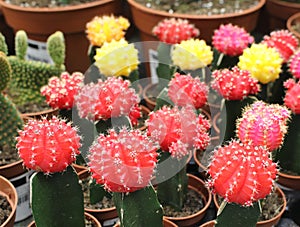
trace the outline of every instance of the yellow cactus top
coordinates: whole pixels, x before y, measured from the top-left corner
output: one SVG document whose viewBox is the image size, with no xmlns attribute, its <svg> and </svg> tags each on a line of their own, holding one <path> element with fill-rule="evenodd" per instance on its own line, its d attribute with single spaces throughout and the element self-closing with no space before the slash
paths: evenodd
<svg viewBox="0 0 300 227">
<path fill-rule="evenodd" d="M 249 48 L 245 49 L 243 53 L 239 58 L 238 66 L 242 69 L 250 71 L 252 77 L 253 77 L 260 81 L 261 83 L 266 84 L 270 82 L 274 81 L 278 78 L 281 71 L 281 66 L 284 60 L 280 56 L 276 49 L 267 47 L 267 45 L 263 44 L 252 44 Z"/>
<path fill-rule="evenodd" d="M 134 70 L 138 68 L 139 61 L 138 58 L 138 51 L 133 44 L 129 44 L 124 38 L 117 41 L 113 40 L 113 41 L 104 43 L 101 48 L 96 48 L 96 55 L 94 56 L 95 64 L 99 69 L 102 74 L 106 76 L 128 76 Z"/>
<path fill-rule="evenodd" d="M 101 17 L 98 16 L 94 17 L 91 21 L 86 24 L 86 31 L 87 37 L 91 44 L 98 47 L 102 46 L 104 42 L 110 42 L 113 40 L 119 40 L 125 36 L 125 30 L 127 30 L 130 25 L 129 21 L 125 18 L 121 16 L 120 17 L 116 17 L 113 15 L 109 16 L 105 15 Z"/>
<path fill-rule="evenodd" d="M 211 63 L 213 59 L 213 53 L 210 46 L 206 44 L 207 43 L 203 40 L 195 39 L 191 39 L 183 41 L 179 44 L 175 44 L 174 48 L 171 53 L 171 57 L 174 65 L 179 66 L 181 70 L 194 70 L 205 67 Z"/>
</svg>

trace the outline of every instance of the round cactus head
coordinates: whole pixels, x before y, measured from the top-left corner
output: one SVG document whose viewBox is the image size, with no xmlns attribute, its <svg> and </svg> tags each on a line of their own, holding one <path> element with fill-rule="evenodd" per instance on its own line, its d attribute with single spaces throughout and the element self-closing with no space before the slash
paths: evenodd
<svg viewBox="0 0 300 227">
<path fill-rule="evenodd" d="M 287 89 L 286 94 L 284 100 L 284 104 L 295 114 L 300 114 L 300 96 L 299 98 L 300 90 L 300 84 L 299 80 L 296 84 L 295 80 L 291 79 L 290 79 L 286 81 L 285 81 L 284 85 Z"/>
<path fill-rule="evenodd" d="M 11 67 L 8 61 L 6 54 L 0 51 L 0 82 L 1 80 L 0 87 L 0 93 L 6 88 L 11 78 L 11 76 L 12 72 Z"/>
<path fill-rule="evenodd" d="M 290 115 L 290 111 L 286 107 L 275 104 L 268 104 L 262 101 L 256 101 L 251 105 L 246 107 L 243 112 L 242 117 L 237 120 L 237 134 L 240 140 L 245 143 L 250 142 L 257 146 L 266 146 L 269 151 L 272 151 L 278 148 L 282 145 L 284 137 L 287 131 L 287 121 Z"/>
<path fill-rule="evenodd" d="M 220 93 L 225 99 L 230 100 L 241 100 L 250 95 L 254 95 L 258 93 L 260 89 L 259 85 L 258 80 L 252 77 L 250 72 L 246 70 L 242 70 L 235 66 L 231 69 L 227 69 L 215 70 L 212 74 L 213 80 L 211 85 L 213 89 Z"/>
<path fill-rule="evenodd" d="M 280 54 L 280 55 L 284 61 L 284 62 L 288 62 L 289 59 L 293 54 L 298 47 L 299 43 L 297 37 L 287 30 L 279 30 L 277 31 L 272 31 L 269 36 L 264 36 L 262 43 L 266 44 L 268 47 L 275 48 Z"/>
<path fill-rule="evenodd" d="M 291 57 L 289 60 L 288 64 L 289 68 L 289 70 L 294 77 L 298 79 L 300 78 L 300 49 L 298 49 Z"/>
<path fill-rule="evenodd" d="M 186 40 L 199 36 L 200 32 L 194 25 L 189 23 L 188 20 L 184 20 L 179 18 L 178 19 L 174 18 L 170 18 L 170 19 L 166 18 L 158 23 L 153 29 L 152 32 L 155 36 L 157 36 L 160 41 L 166 43 L 171 44 L 175 44 L 179 43 L 184 40 Z"/>
<path fill-rule="evenodd" d="M 169 96 L 171 100 L 175 105 L 182 106 L 191 105 L 198 109 L 202 107 L 206 104 L 207 100 L 208 92 L 209 89 L 207 85 L 203 82 L 201 82 L 199 78 L 194 78 L 190 75 L 182 75 L 179 73 L 175 73 L 174 76 L 169 83 L 168 96 Z"/>
<path fill-rule="evenodd" d="M 210 139 L 208 132 L 210 125 L 209 121 L 201 114 L 197 116 L 193 109 L 189 106 L 180 108 L 176 107 L 172 108 L 164 106 L 162 108 L 154 112 L 151 112 L 147 121 L 148 129 L 148 133 L 150 137 L 159 142 L 161 149 L 164 151 L 170 152 L 173 157 L 180 159 L 185 156 L 188 155 L 191 150 L 195 148 L 203 150 L 209 145 Z"/>
<path fill-rule="evenodd" d="M 83 74 L 79 72 L 74 72 L 71 76 L 68 72 L 64 72 L 59 76 L 61 77 L 51 77 L 48 82 L 48 85 L 43 86 L 41 89 L 41 94 L 45 96 L 46 97 L 46 101 L 49 105 L 50 106 L 55 109 L 57 108 L 62 109 L 70 109 L 73 107 L 74 99 L 75 96 L 81 87 L 81 83 L 83 83 L 84 76 Z"/>
<path fill-rule="evenodd" d="M 108 135 L 100 134 L 95 143 L 90 147 L 89 164 L 90 170 L 93 174 L 92 176 L 99 184 L 103 185 L 108 191 L 117 192 L 132 192 L 145 187 L 149 184 L 155 167 L 156 167 L 158 153 L 157 152 L 157 146 L 145 135 L 139 130 L 134 130 L 128 131 L 124 128 L 118 133 L 113 130 L 109 131 Z"/>
<path fill-rule="evenodd" d="M 106 81 L 99 80 L 97 84 L 92 83 L 87 85 L 83 86 L 79 92 L 75 97 L 75 103 L 78 109 L 79 115 L 80 117 L 85 118 L 96 121 L 99 120 L 106 120 L 110 118 L 118 117 L 123 116 L 128 116 L 133 107 L 140 101 L 138 96 L 133 88 L 130 88 L 130 82 L 119 77 L 108 77 Z"/>
<path fill-rule="evenodd" d="M 70 164 L 76 160 L 76 155 L 79 155 L 80 141 L 80 136 L 78 136 L 76 129 L 72 127 L 70 123 L 66 123 L 54 116 L 52 119 L 48 120 L 44 118 L 40 120 L 29 120 L 28 122 L 20 132 L 17 138 L 17 148 L 20 156 L 23 160 L 25 167 L 37 171 L 41 171 L 47 174 L 64 171 Z"/>
<path fill-rule="evenodd" d="M 222 24 L 219 28 L 214 31 L 214 34 L 212 38 L 212 43 L 215 48 L 220 52 L 226 55 L 231 56 L 236 56 L 242 54 L 244 49 L 248 47 L 248 45 L 253 43 L 254 42 L 254 38 L 243 28 L 239 27 L 236 25 L 228 24 L 224 25 Z"/>
<path fill-rule="evenodd" d="M 263 146 L 253 146 L 253 144 L 244 144 L 235 140 L 225 146 L 216 148 L 213 155 L 208 171 L 210 178 L 208 181 L 208 186 L 216 193 L 224 198 L 227 202 L 231 202 L 246 206 L 250 206 L 254 202 L 267 196 L 271 191 L 273 187 L 277 172 L 277 165 L 269 157 L 268 151 Z"/>
</svg>

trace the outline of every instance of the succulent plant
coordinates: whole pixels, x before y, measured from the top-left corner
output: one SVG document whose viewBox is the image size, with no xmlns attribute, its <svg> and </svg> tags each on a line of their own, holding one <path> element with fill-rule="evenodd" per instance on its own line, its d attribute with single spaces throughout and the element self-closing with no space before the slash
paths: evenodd
<svg viewBox="0 0 300 227">
<path fill-rule="evenodd" d="M 262 146 L 256 146 L 252 143 L 243 143 L 237 140 L 232 140 L 226 145 L 216 148 L 213 154 L 212 160 L 209 166 L 208 171 L 210 178 L 208 181 L 208 186 L 216 193 L 222 196 L 224 200 L 219 210 L 215 226 L 255 226 L 260 213 L 259 200 L 264 198 L 272 192 L 277 172 L 277 166 L 270 157 L 267 149 Z M 233 213 L 235 214 L 236 218 L 232 218 Z"/>
<path fill-rule="evenodd" d="M 288 62 L 290 58 L 298 47 L 299 43 L 297 37 L 287 30 L 278 30 L 276 31 L 272 31 L 269 35 L 265 35 L 261 43 L 265 44 L 269 47 L 274 48 L 280 53 L 280 55 L 284 62 Z"/>
<path fill-rule="evenodd" d="M 47 63 L 38 61 L 26 60 L 25 56 L 27 48 L 27 35 L 23 30 L 19 30 L 16 34 L 15 41 L 16 55 L 7 56 L 12 69 L 12 77 L 11 81 L 9 85 L 9 94 L 12 99 L 17 105 L 21 105 L 27 103 L 34 102 L 39 103 L 44 100 L 40 93 L 40 88 L 48 83 L 48 79 L 53 76 L 58 75 L 66 68 L 63 64 L 65 56 L 65 46 L 62 32 L 56 32 L 48 37 L 47 46 L 49 54 L 52 58 L 54 65 Z M 2 45 L 6 45 L 4 42 Z"/>
<path fill-rule="evenodd" d="M 289 69 L 292 75 L 296 78 L 300 78 L 300 49 L 296 51 L 295 52 L 295 53 L 291 56 L 289 61 L 288 63 Z"/>
<path fill-rule="evenodd" d="M 154 140 L 159 142 L 161 152 L 160 163 L 161 163 L 168 159 L 168 173 L 163 169 L 163 165 L 157 169 L 156 178 L 158 182 L 157 190 L 159 201 L 164 205 L 169 205 L 178 210 L 182 209 L 187 191 L 187 183 L 186 166 L 192 150 L 195 149 L 205 150 L 209 143 L 210 139 L 208 132 L 210 125 L 207 119 L 201 114 L 197 115 L 191 106 L 183 107 L 180 109 L 176 106 L 172 108 L 171 107 L 163 106 L 162 108 L 150 113 L 149 118 L 146 123 L 148 127 L 147 130 L 148 135 Z M 170 172 L 175 175 L 169 176 Z"/>
<path fill-rule="evenodd" d="M 31 205 L 36 226 L 76 226 L 85 227 L 83 199 L 83 195 L 77 174 L 71 165 L 75 161 L 76 157 L 79 153 L 80 143 L 80 136 L 78 136 L 76 129 L 71 126 L 71 123 L 66 123 L 55 116 L 48 120 L 45 118 L 39 120 L 35 119 L 30 119 L 23 129 L 19 133 L 16 146 L 20 156 L 26 168 L 31 169 L 35 171 L 31 178 Z"/>
<path fill-rule="evenodd" d="M 279 148 L 283 143 L 284 137 L 287 132 L 287 122 L 290 116 L 290 111 L 284 106 L 276 104 L 268 104 L 262 101 L 257 101 L 244 108 L 241 118 L 237 119 L 237 134 L 240 140 L 244 143 L 250 142 L 251 141 L 253 145 L 258 146 L 265 146 L 269 151 L 273 151 Z"/>
<path fill-rule="evenodd" d="M 299 145 L 299 130 L 300 119 L 299 115 L 300 111 L 300 101 L 299 97 L 300 87 L 299 81 L 295 82 L 293 79 L 289 79 L 284 84 L 287 90 L 286 94 L 284 98 L 284 102 L 285 106 L 289 108 L 292 112 L 290 121 L 288 123 L 288 132 L 284 139 L 282 147 L 275 153 L 275 158 L 279 163 L 280 168 L 281 167 L 282 171 L 289 171 L 290 173 L 294 173 L 298 175 L 300 174 L 299 162 L 300 158 L 300 154 L 298 149 Z"/>
<path fill-rule="evenodd" d="M 6 88 L 11 78 L 11 68 L 6 55 L 2 52 L 0 52 L 0 79 L 1 83 L 0 88 L 0 141 L 0 147 L 5 146 L 9 146 L 13 147 L 16 143 L 15 138 L 17 136 L 18 130 L 22 128 L 23 124 L 23 121 L 20 114 L 15 105 L 3 92 Z"/>
<path fill-rule="evenodd" d="M 153 187 L 150 183 L 152 177 L 156 166 L 158 153 L 157 152 L 157 145 L 139 130 L 130 130 L 123 128 L 117 132 L 113 129 L 109 130 L 108 135 L 100 134 L 95 143 L 90 148 L 89 161 L 89 165 L 92 176 L 98 184 L 103 185 L 106 190 L 113 193 L 113 198 L 118 211 L 121 226 L 128 227 L 137 226 L 162 226 L 162 208 L 158 200 Z"/>
</svg>

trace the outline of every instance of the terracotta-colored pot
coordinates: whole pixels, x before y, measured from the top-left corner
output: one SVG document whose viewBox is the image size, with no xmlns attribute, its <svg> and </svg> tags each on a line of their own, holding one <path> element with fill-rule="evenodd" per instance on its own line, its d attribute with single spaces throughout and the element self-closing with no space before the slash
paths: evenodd
<svg viewBox="0 0 300 227">
<path fill-rule="evenodd" d="M 214 130 L 217 135 L 220 135 L 220 128 L 218 124 L 218 122 L 220 119 L 221 112 L 218 113 L 213 117 L 212 122 L 212 126 Z"/>
<path fill-rule="evenodd" d="M 296 190 L 300 190 L 300 176 L 285 174 L 287 173 L 278 172 L 278 176 L 277 183 L 278 183 L 283 186 L 288 188 Z"/>
<path fill-rule="evenodd" d="M 89 45 L 89 42 L 85 35 L 86 23 L 88 22 L 95 16 L 100 16 L 106 14 L 119 14 L 121 6 L 121 1 L 109 0 L 98 0 L 74 6 L 57 7 L 49 8 L 47 7 L 43 8 L 23 7 L 7 3 L 3 0 L 1 0 L 0 3 L 4 16 L 9 26 L 10 26 L 16 31 L 21 30 L 25 30 L 29 39 L 36 41 L 46 42 L 48 36 L 57 31 L 63 32 L 64 34 L 66 45 L 66 69 L 71 72 L 78 71 L 85 72 L 88 68 L 90 64 L 90 61 L 87 54 Z"/>
<path fill-rule="evenodd" d="M 221 24 L 226 23 L 230 23 L 238 25 L 245 28 L 249 33 L 255 29 L 260 10 L 265 4 L 266 0 L 260 0 L 258 4 L 253 7 L 238 13 L 234 13 L 219 15 L 196 15 L 180 14 L 176 13 L 170 14 L 164 11 L 155 10 L 146 7 L 138 3 L 134 0 L 128 0 L 128 2 L 131 7 L 132 14 L 134 22 L 137 27 L 141 33 L 141 37 L 142 41 L 157 41 L 157 39 L 153 36 L 152 31 L 153 27 L 159 22 L 165 18 L 169 18 L 173 17 L 185 19 L 189 20 L 193 24 L 200 30 L 200 37 L 210 43 L 214 30 L 218 28 Z"/>
<path fill-rule="evenodd" d="M 14 33 L 12 29 L 6 22 L 3 14 L 1 8 L 0 9 L 0 30 L 3 35 L 4 35 L 6 42 L 8 46 L 8 53 L 10 54 L 14 53 Z"/>
<path fill-rule="evenodd" d="M 270 227 L 274 226 L 278 223 L 286 208 L 287 204 L 286 197 L 283 191 L 277 186 L 275 187 L 275 191 L 283 200 L 283 204 L 281 208 L 279 213 L 274 217 L 273 218 L 268 220 L 262 221 L 257 222 L 257 227 Z M 215 193 L 213 196 L 213 200 L 215 205 L 218 210 L 220 206 L 217 199 L 217 195 Z"/>
<path fill-rule="evenodd" d="M 116 221 L 116 220 L 118 217 L 116 207 L 110 207 L 112 208 L 98 209 L 85 208 L 85 212 L 86 212 L 92 215 L 104 226 L 105 226 L 105 223 L 110 222 Z M 90 174 L 90 173 L 87 169 L 86 171 L 81 171 L 78 175 L 80 180 L 88 177 Z"/>
<path fill-rule="evenodd" d="M 96 227 L 100 227 L 102 226 L 98 220 L 92 215 L 86 212 L 84 214 L 86 219 L 92 222 L 93 222 L 94 226 Z M 26 227 L 36 227 L 35 222 L 33 221 Z"/>
<path fill-rule="evenodd" d="M 12 210 L 9 216 L 5 222 L 0 226 L 3 227 L 13 227 L 14 225 L 16 214 L 16 212 L 18 200 L 17 192 L 15 188 L 10 181 L 6 178 L 0 175 L 0 195 L 6 197 L 12 209 Z"/>
<path fill-rule="evenodd" d="M 300 12 L 300 4 L 298 3 L 293 3 L 281 0 L 267 0 L 265 8 L 266 8 L 266 14 L 264 20 L 268 20 L 268 25 L 269 31 L 271 31 L 279 29 L 286 29 L 286 23 L 289 17 L 298 12 Z"/>
<path fill-rule="evenodd" d="M 286 25 L 287 29 L 291 32 L 298 38 L 298 39 L 300 43 L 300 31 L 296 31 L 294 27 L 297 23 L 299 28 L 300 26 L 300 9 L 299 7 L 299 12 L 295 14 L 294 14 L 290 17 L 288 19 Z"/>
<path fill-rule="evenodd" d="M 194 190 L 201 195 L 202 199 L 203 199 L 204 207 L 199 211 L 194 214 L 184 217 L 173 217 L 165 216 L 166 218 L 181 227 L 193 226 L 203 219 L 210 204 L 212 200 L 212 196 L 210 191 L 209 190 L 205 185 L 204 181 L 197 177 L 191 174 L 188 174 L 188 188 Z"/>
<path fill-rule="evenodd" d="M 143 116 L 148 116 L 151 111 L 149 108 L 143 105 L 139 106 L 141 107 L 141 111 Z M 148 126 L 144 125 L 140 127 L 139 126 L 139 130 L 143 131 L 147 129 L 147 127 Z"/>
<path fill-rule="evenodd" d="M 150 98 L 153 98 L 148 95 L 149 90 L 155 89 L 156 84 L 155 84 L 150 83 L 146 85 L 143 90 L 142 95 L 143 98 L 146 104 L 146 105 L 151 111 L 154 110 L 156 103 L 155 101 Z M 154 98 L 158 96 L 158 94 L 152 94 L 154 95 L 153 99 Z"/>
<path fill-rule="evenodd" d="M 211 220 L 211 221 L 206 222 L 201 225 L 200 227 L 214 227 L 215 225 L 215 220 Z"/>
<path fill-rule="evenodd" d="M 166 227 L 178 227 L 178 225 L 177 225 L 171 221 L 165 218 L 163 218 L 163 226 Z M 113 226 L 115 227 L 120 227 L 120 224 L 118 223 Z"/>
</svg>

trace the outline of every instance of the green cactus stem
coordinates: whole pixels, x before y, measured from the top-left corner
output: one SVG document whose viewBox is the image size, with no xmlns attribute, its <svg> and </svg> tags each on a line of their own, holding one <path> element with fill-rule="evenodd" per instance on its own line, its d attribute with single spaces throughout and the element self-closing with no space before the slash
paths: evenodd
<svg viewBox="0 0 300 227">
<path fill-rule="evenodd" d="M 163 211 L 161 206 L 157 199 L 156 193 L 152 185 L 144 188 L 137 191 L 126 194 L 124 193 L 113 193 L 113 199 L 117 209 L 121 227 L 134 227 L 149 226 L 162 227 Z"/>
<path fill-rule="evenodd" d="M 6 54 L 7 56 L 8 52 L 8 47 L 6 43 L 5 37 L 1 32 L 0 35 L 0 51 Z"/>
<path fill-rule="evenodd" d="M 156 178 L 160 182 L 157 186 L 157 195 L 160 202 L 163 206 L 168 205 L 175 209 L 175 210 L 180 211 L 184 204 L 186 198 L 186 194 L 188 190 L 188 179 L 186 165 L 187 161 L 187 157 L 180 160 L 172 158 L 170 158 L 170 153 L 162 152 L 161 154 L 160 163 L 168 159 L 168 173 L 176 173 L 174 176 L 170 177 L 164 175 L 165 170 L 160 169 L 162 168 L 166 168 L 165 165 L 158 165 L 158 168 Z"/>
<path fill-rule="evenodd" d="M 16 56 L 21 60 L 25 60 L 27 50 L 28 46 L 28 38 L 26 32 L 23 30 L 18 30 L 15 37 L 15 46 Z"/>
<path fill-rule="evenodd" d="M 250 96 L 242 100 L 226 100 L 224 101 L 224 105 L 221 111 L 222 122 L 220 127 L 221 133 L 221 138 L 223 138 L 223 144 L 227 142 L 236 137 L 236 120 L 241 117 L 243 109 L 243 108 L 257 100 L 255 96 Z M 226 122 L 223 121 L 226 120 Z"/>
<path fill-rule="evenodd" d="M 59 31 L 57 31 L 48 37 L 47 42 L 47 48 L 48 52 L 54 63 L 56 67 L 60 68 L 64 63 L 65 59 L 65 43 L 63 33 Z"/>
<path fill-rule="evenodd" d="M 279 163 L 280 166 L 283 170 L 290 171 L 299 175 L 300 175 L 300 154 L 299 150 L 300 144 L 300 133 L 299 129 L 300 123 L 300 115 L 296 114 L 292 114 L 291 117 L 290 121 L 288 123 L 288 130 L 287 135 L 286 135 L 282 146 L 276 153 L 276 159 Z"/>
<path fill-rule="evenodd" d="M 227 203 L 223 201 L 219 209 L 217 217 L 215 226 L 218 227 L 226 227 L 230 226 L 239 227 L 255 227 L 259 217 L 261 211 L 260 209 L 259 202 L 255 202 L 252 206 L 246 207 L 233 203 Z"/>
<path fill-rule="evenodd" d="M 41 172 L 36 173 L 32 176 L 31 183 L 31 203 L 35 222 L 37 227 L 43 227 L 47 226 L 56 227 L 68 226 L 77 227 L 85 227 L 84 215 L 83 196 L 81 187 L 79 183 L 78 176 L 73 168 L 69 166 L 64 173 L 55 173 L 50 175 L 46 175 Z M 65 218 L 57 218 L 63 216 Z"/>
<path fill-rule="evenodd" d="M 1 80 L 0 88 L 0 92 L 2 92 L 7 86 L 11 78 L 11 73 L 12 73 L 10 64 L 9 63 L 7 59 L 7 57 L 5 53 L 4 52 L 0 52 L 0 82 Z"/>
</svg>

